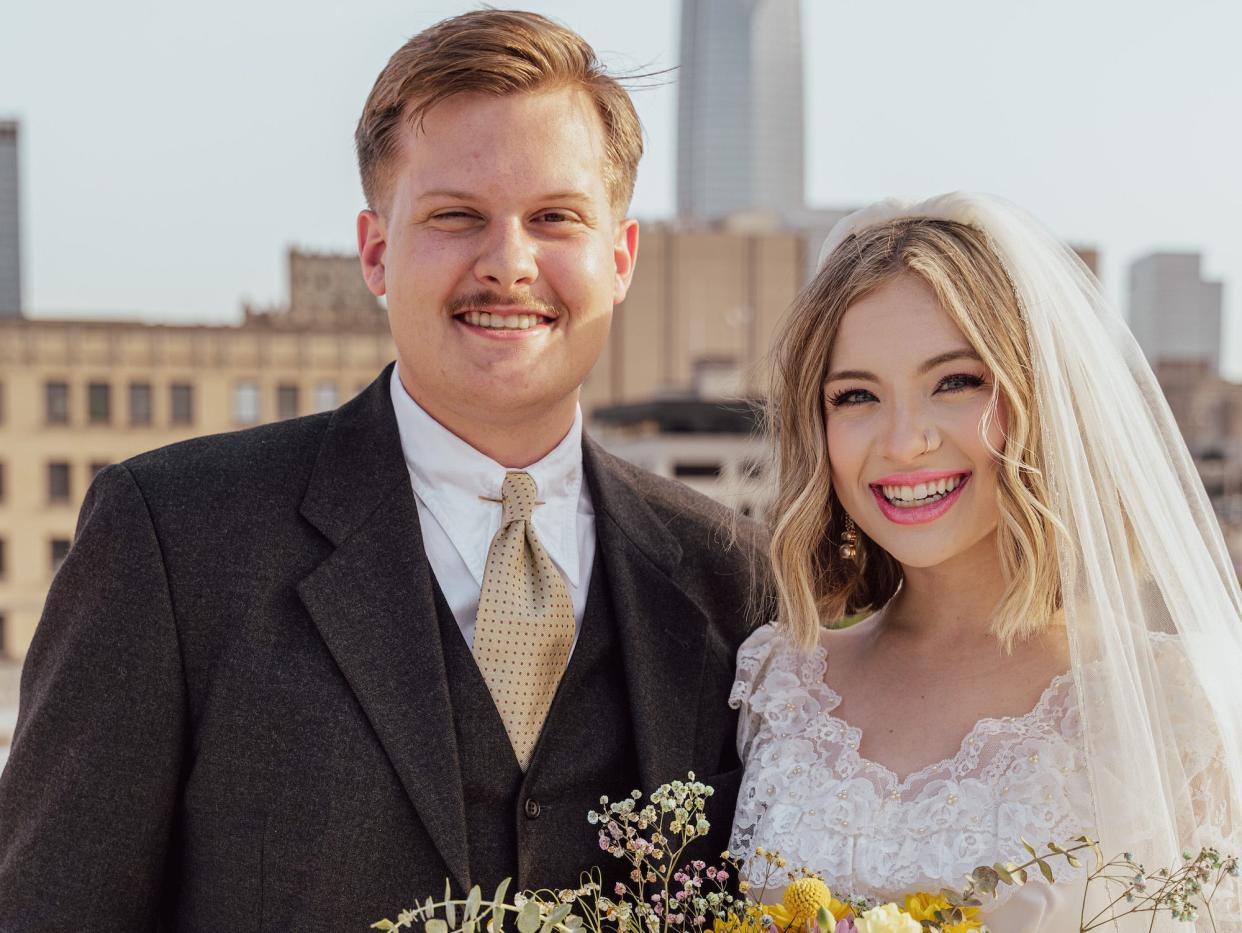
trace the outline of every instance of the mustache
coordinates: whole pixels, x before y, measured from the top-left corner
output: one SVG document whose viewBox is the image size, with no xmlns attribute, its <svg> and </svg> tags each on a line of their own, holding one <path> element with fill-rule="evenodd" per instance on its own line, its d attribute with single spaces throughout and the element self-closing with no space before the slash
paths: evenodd
<svg viewBox="0 0 1242 933">
<path fill-rule="evenodd" d="M 468 310 L 479 310 L 491 307 L 522 308 L 525 312 L 558 319 L 565 310 L 562 305 L 550 303 L 527 293 L 513 293 L 505 295 L 490 291 L 479 291 L 456 297 L 450 300 L 447 306 L 449 313 L 454 316 Z"/>
</svg>

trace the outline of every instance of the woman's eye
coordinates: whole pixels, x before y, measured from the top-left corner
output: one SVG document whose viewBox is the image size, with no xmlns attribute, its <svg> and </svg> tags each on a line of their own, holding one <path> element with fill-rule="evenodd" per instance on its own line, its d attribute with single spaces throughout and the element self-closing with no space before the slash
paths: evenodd
<svg viewBox="0 0 1242 933">
<path fill-rule="evenodd" d="M 875 396 L 869 391 L 860 389 L 846 389 L 829 395 L 827 399 L 829 405 L 835 408 L 845 407 L 862 404 L 869 401 L 875 400 Z"/>
<path fill-rule="evenodd" d="M 972 388 L 978 388 L 984 384 L 984 378 L 975 375 L 962 373 L 947 376 L 938 383 L 936 391 L 959 391 Z"/>
</svg>

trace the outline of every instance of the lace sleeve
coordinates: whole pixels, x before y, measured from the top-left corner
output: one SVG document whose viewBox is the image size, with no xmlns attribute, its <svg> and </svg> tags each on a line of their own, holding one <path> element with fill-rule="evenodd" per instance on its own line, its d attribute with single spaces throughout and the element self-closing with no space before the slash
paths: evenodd
<svg viewBox="0 0 1242 933">
<path fill-rule="evenodd" d="M 756 685 L 761 683 L 769 658 L 781 637 L 774 623 L 767 623 L 752 633 L 738 649 L 736 675 L 728 701 L 730 707 L 739 711 L 737 741 L 739 759 L 746 762 L 750 743 L 754 736 L 760 717 L 752 708 L 750 701 Z"/>
</svg>

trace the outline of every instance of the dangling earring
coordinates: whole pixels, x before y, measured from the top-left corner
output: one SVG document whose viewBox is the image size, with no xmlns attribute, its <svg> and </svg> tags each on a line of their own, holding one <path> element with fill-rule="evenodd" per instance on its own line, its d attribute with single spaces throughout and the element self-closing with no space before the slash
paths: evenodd
<svg viewBox="0 0 1242 933">
<path fill-rule="evenodd" d="M 857 560 L 858 550 L 858 533 L 852 517 L 847 516 L 845 529 L 841 536 L 841 543 L 839 547 L 839 553 L 842 558 L 849 560 Z"/>
</svg>

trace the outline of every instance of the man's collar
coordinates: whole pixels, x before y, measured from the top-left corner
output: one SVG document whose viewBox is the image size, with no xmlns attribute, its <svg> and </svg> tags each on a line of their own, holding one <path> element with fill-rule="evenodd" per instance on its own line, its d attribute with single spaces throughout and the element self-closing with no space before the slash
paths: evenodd
<svg viewBox="0 0 1242 933">
<path fill-rule="evenodd" d="M 432 417 L 408 393 L 399 379 L 399 367 L 394 366 L 390 380 L 390 392 L 403 452 L 415 494 L 441 525 L 480 587 L 488 548 L 499 526 L 500 505 L 481 501 L 480 496 L 498 497 L 507 469 L 450 431 Z M 569 431 L 553 450 L 525 470 L 534 478 L 541 504 L 531 518 L 542 545 L 573 586 L 580 585 L 580 559 L 577 537 L 577 513 L 584 504 L 589 508 L 589 497 L 583 497 L 582 440 L 582 414 L 579 406 Z"/>
</svg>

